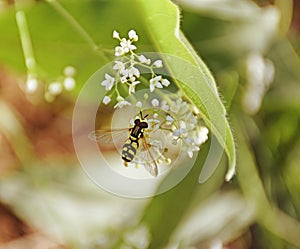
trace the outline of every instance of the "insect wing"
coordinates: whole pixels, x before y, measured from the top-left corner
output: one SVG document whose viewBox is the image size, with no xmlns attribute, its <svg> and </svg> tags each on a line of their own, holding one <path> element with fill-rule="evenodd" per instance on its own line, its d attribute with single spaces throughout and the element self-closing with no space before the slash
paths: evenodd
<svg viewBox="0 0 300 249">
<path fill-rule="evenodd" d="M 142 162 L 144 167 L 152 176 L 156 177 L 158 174 L 158 169 L 157 165 L 156 160 L 152 154 L 151 149 L 151 147 L 147 141 L 145 137 L 143 137 L 142 139 L 141 137 L 142 143 L 142 144 L 144 151 L 140 151 L 140 153 L 143 153 L 144 159 L 143 157 L 143 162 Z"/>
<path fill-rule="evenodd" d="M 117 141 L 124 142 L 128 136 L 128 128 L 123 128 L 125 129 L 107 130 L 97 130 L 90 132 L 88 136 L 91 140 L 101 143 L 110 144 L 110 143 L 114 143 Z"/>
</svg>

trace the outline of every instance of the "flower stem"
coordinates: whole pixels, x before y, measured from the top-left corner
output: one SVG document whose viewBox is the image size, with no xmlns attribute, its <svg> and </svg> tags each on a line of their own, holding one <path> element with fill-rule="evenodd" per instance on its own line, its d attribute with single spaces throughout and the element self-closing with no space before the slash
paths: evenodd
<svg viewBox="0 0 300 249">
<path fill-rule="evenodd" d="M 21 41 L 24 56 L 25 62 L 26 67 L 29 73 L 36 73 L 37 67 L 37 66 L 33 50 L 29 31 L 28 27 L 25 13 L 21 10 L 18 9 L 17 4 L 15 5 L 16 11 L 15 16 L 19 33 Z"/>
<path fill-rule="evenodd" d="M 89 45 L 93 50 L 94 51 L 98 53 L 104 60 L 108 60 L 107 56 L 100 50 L 100 48 L 93 39 L 88 33 L 78 22 L 60 3 L 56 0 L 44 0 L 47 2 L 60 14 L 66 19 L 69 23 L 81 36 Z"/>
</svg>

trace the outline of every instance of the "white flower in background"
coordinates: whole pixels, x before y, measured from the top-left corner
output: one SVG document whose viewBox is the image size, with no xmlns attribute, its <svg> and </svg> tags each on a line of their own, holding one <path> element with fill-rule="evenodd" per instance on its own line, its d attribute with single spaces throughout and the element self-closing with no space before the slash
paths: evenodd
<svg viewBox="0 0 300 249">
<path fill-rule="evenodd" d="M 136 103 L 136 107 L 141 108 L 143 106 L 141 101 L 139 101 Z"/>
<path fill-rule="evenodd" d="M 76 69 L 72 66 L 66 66 L 63 71 L 63 73 L 65 77 L 63 80 L 63 85 L 65 89 L 65 90 L 70 91 L 74 89 L 76 84 L 74 77 L 76 73 Z"/>
<path fill-rule="evenodd" d="M 150 79 L 150 92 L 152 92 L 156 89 L 154 88 L 163 88 L 163 87 L 160 81 L 161 81 L 162 77 L 163 76 L 158 75 L 160 76 L 153 77 L 155 78 Z"/>
<path fill-rule="evenodd" d="M 243 100 L 243 106 L 246 111 L 251 114 L 254 114 L 258 112 L 261 106 L 264 97 L 270 85 L 273 81 L 275 73 L 275 69 L 274 65 L 272 61 L 264 58 L 262 54 L 256 52 L 252 52 L 247 59 L 247 74 L 248 82 Z"/>
<path fill-rule="evenodd" d="M 115 30 L 113 32 L 113 38 L 120 39 L 119 33 Z"/>
<path fill-rule="evenodd" d="M 164 67 L 163 66 L 162 60 L 156 60 L 153 64 L 153 66 L 157 67 L 158 68 Z"/>
<path fill-rule="evenodd" d="M 106 73 L 105 76 L 106 79 L 103 81 L 101 83 L 102 86 L 105 86 L 105 90 L 107 91 L 111 90 L 114 84 L 115 80 L 116 79 L 110 76 L 110 75 Z"/>
<path fill-rule="evenodd" d="M 170 84 L 169 80 L 165 79 L 162 79 L 162 85 L 167 87 L 167 86 L 171 85 Z"/>
<path fill-rule="evenodd" d="M 145 225 L 140 225 L 132 231 L 129 231 L 124 234 L 124 240 L 128 246 L 132 246 L 132 248 L 141 249 L 147 249 L 151 241 L 151 235 L 149 230 L 147 226 Z"/>
<path fill-rule="evenodd" d="M 155 98 L 153 99 L 152 99 L 151 103 L 153 107 L 158 107 L 159 105 L 159 100 Z"/>
<path fill-rule="evenodd" d="M 108 104 L 111 100 L 112 99 L 108 96 L 105 96 L 103 99 L 103 103 L 106 104 Z"/>
<path fill-rule="evenodd" d="M 56 96 L 62 93 L 63 88 L 61 83 L 59 82 L 54 82 L 50 83 L 48 87 L 48 91 L 54 96 Z"/>
<path fill-rule="evenodd" d="M 194 141 L 196 145 L 200 145 L 207 141 L 208 137 L 209 130 L 204 126 L 200 126 L 200 129 L 199 127 L 195 133 L 194 140 Z"/>
<path fill-rule="evenodd" d="M 115 56 L 121 56 L 125 53 L 124 49 L 120 46 L 116 46 L 115 49 Z"/>
<path fill-rule="evenodd" d="M 163 79 L 161 75 L 157 75 L 159 76 L 156 76 L 149 81 L 150 83 L 150 92 L 152 92 L 156 89 L 154 88 L 163 88 L 163 86 L 169 86 L 170 84 L 170 83 L 167 79 Z"/>
<path fill-rule="evenodd" d="M 131 94 L 135 93 L 135 89 L 136 85 L 137 85 L 141 82 L 139 81 L 135 81 L 131 83 L 129 87 L 129 94 Z"/>
<path fill-rule="evenodd" d="M 133 29 L 129 31 L 128 34 L 129 38 L 133 41 L 138 41 L 138 34 L 137 36 L 135 29 L 134 31 Z"/>
<path fill-rule="evenodd" d="M 113 107 L 116 108 L 123 108 L 124 106 L 131 105 L 131 103 L 130 103 L 123 98 L 124 97 L 118 96 L 117 99 L 118 103 Z"/>
<path fill-rule="evenodd" d="M 25 90 L 26 92 L 30 94 L 36 92 L 36 91 L 38 88 L 39 83 L 37 79 L 38 78 L 33 77 L 35 76 L 28 75 L 28 77 L 26 81 Z"/>
<path fill-rule="evenodd" d="M 65 67 L 63 72 L 66 77 L 73 77 L 76 73 L 76 69 L 72 66 L 69 66 Z"/>
<path fill-rule="evenodd" d="M 138 56 L 139 61 L 144 64 L 149 65 L 151 62 L 151 60 L 147 58 L 143 55 L 139 55 L 141 56 Z"/>
<path fill-rule="evenodd" d="M 76 73 L 76 69 L 72 66 L 67 66 L 62 69 L 62 74 L 58 76 L 55 80 L 51 81 L 47 80 L 48 79 L 43 79 L 42 84 L 43 82 L 43 88 L 38 86 L 42 83 L 38 81 L 38 80 L 36 76 L 29 73 L 26 80 L 25 85 L 23 89 L 27 94 L 31 94 L 36 93 L 39 88 L 39 94 L 42 90 L 43 92 L 44 98 L 47 102 L 51 102 L 55 100 L 56 96 L 60 95 L 64 90 L 69 91 L 73 90 L 76 84 L 74 77 Z"/>
<path fill-rule="evenodd" d="M 171 125 L 173 123 L 174 119 L 169 115 L 167 115 L 166 119 L 167 125 Z"/>
<path fill-rule="evenodd" d="M 69 91 L 73 90 L 76 84 L 75 79 L 71 77 L 66 77 L 63 82 L 64 88 L 68 91 Z"/>
</svg>

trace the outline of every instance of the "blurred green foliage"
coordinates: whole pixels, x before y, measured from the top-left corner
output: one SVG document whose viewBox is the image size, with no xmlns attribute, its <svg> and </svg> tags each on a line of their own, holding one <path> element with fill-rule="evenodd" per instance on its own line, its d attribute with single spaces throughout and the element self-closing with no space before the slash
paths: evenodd
<svg viewBox="0 0 300 249">
<path fill-rule="evenodd" d="M 182 249 L 192 245 L 196 248 L 212 248 L 212 241 L 220 241 L 229 248 L 231 242 L 241 237 L 248 243 L 242 248 L 300 248 L 299 236 L 300 232 L 300 186 L 299 182 L 300 166 L 299 150 L 300 146 L 300 89 L 299 30 L 291 35 L 288 30 L 292 15 L 292 1 L 275 1 L 277 5 L 268 5 L 262 8 L 250 1 L 219 0 L 217 4 L 206 1 L 182 1 L 177 1 L 181 11 L 181 29 L 195 49 L 211 70 L 223 99 L 235 133 L 237 148 L 237 174 L 230 184 L 223 184 L 226 163 L 225 158 L 211 178 L 203 184 L 198 184 L 198 176 L 209 148 L 203 147 L 199 153 L 196 166 L 180 184 L 168 192 L 148 200 L 139 201 L 129 200 L 103 194 L 84 181 L 86 177 L 66 165 L 61 166 L 63 170 L 50 167 L 49 172 L 35 164 L 52 163 L 45 162 L 31 163 L 32 154 L 20 159 L 31 164 L 26 169 L 4 178 L 0 184 L 0 199 L 14 208 L 19 216 L 47 232 L 70 248 L 104 248 L 108 245 L 117 247 L 123 244 L 125 234 L 136 226 L 146 225 L 151 235 L 150 248 L 162 248 L 167 245 Z M 167 44 L 163 41 L 154 41 L 165 35 L 159 27 L 159 18 L 153 14 L 155 25 L 148 18 L 147 11 L 143 11 L 139 1 L 62 1 L 62 7 L 74 18 L 75 23 L 67 19 L 54 2 L 38 1 L 20 7 L 26 14 L 38 67 L 38 74 L 45 81 L 55 79 L 67 64 L 77 68 L 75 99 L 86 80 L 112 57 L 112 48 L 116 45 L 111 35 L 114 28 L 123 34 L 133 27 L 143 39 L 139 44 L 139 51 L 159 50 L 185 56 L 180 43 Z M 3 36 L 0 40 L 0 62 L 7 68 L 13 69 L 17 73 L 27 74 L 14 14 L 16 10 L 11 6 L 1 11 L 0 25 Z M 244 103 L 251 83 L 258 75 L 266 73 L 256 66 L 268 62 L 274 67 L 273 83 L 258 82 L 263 89 L 257 91 L 258 108 L 253 111 Z M 20 133 L 24 133 L 17 118 L 11 116 L 9 108 L 1 104 L 1 116 L 10 117 L 11 123 L 0 122 L 2 134 L 14 134 L 4 128 L 15 125 Z M 33 200 L 46 201 L 48 207 L 42 207 L 37 220 L 30 205 Z M 113 216 L 121 216 L 122 208 L 111 209 L 114 205 L 128 207 L 130 218 L 115 222 Z M 171 5 L 166 0 L 152 8 L 161 12 L 172 13 Z M 20 153 L 30 154 L 19 145 L 28 143 L 22 134 L 20 143 L 12 143 Z M 261 59 L 254 67 L 256 72 L 249 73 L 251 65 L 250 57 L 254 54 Z M 49 212 L 60 218 L 60 222 L 53 218 L 56 227 L 51 227 L 51 219 L 45 219 Z M 78 224 L 84 224 L 82 228 L 72 230 L 71 219 L 78 219 Z M 177 18 L 165 16 L 161 20 L 169 20 L 172 27 Z M 55 201 L 55 192 L 61 192 L 60 202 Z M 83 205 L 67 217 L 68 210 Z M 99 242 L 103 235 L 110 243 Z M 28 195 L 27 201 L 20 198 L 24 193 Z M 97 207 L 102 207 L 101 211 L 104 215 L 97 213 Z M 250 243 L 244 238 L 251 234 Z M 90 36 L 85 36 L 80 27 Z M 84 203 L 79 201 L 85 196 Z M 93 210 L 92 216 L 88 210 Z"/>
</svg>

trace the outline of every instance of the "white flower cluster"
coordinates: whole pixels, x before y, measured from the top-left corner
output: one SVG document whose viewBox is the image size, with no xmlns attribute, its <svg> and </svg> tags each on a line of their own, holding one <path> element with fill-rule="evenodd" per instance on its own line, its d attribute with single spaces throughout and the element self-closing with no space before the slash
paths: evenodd
<svg viewBox="0 0 300 249">
<path fill-rule="evenodd" d="M 124 240 L 123 244 L 119 247 L 122 249 L 144 249 L 148 248 L 151 241 L 151 235 L 149 230 L 147 226 L 142 224 L 138 226 L 134 229 L 125 233 L 123 238 Z"/>
<path fill-rule="evenodd" d="M 148 131 L 152 132 L 160 129 L 169 130 L 172 134 L 172 142 L 175 146 L 180 140 L 183 146 L 182 149 L 184 149 L 189 157 L 192 158 L 194 153 L 195 152 L 200 150 L 200 146 L 208 139 L 208 135 L 209 131 L 207 127 L 199 125 L 199 121 L 196 115 L 192 113 L 193 106 L 189 103 L 183 100 L 180 91 L 178 94 L 170 95 L 168 99 L 160 101 L 156 98 L 152 98 L 151 103 L 152 107 L 156 109 L 160 109 L 167 113 L 162 122 L 160 118 L 156 118 L 158 114 L 154 114 L 152 119 L 148 119 L 149 127 Z M 136 106 L 141 105 L 139 101 Z M 158 148 L 160 146 L 155 146 Z"/>
<path fill-rule="evenodd" d="M 200 145 L 204 143 L 208 138 L 208 134 L 209 132 L 206 126 L 199 126 L 197 117 L 193 114 L 191 105 L 187 102 L 183 100 L 181 96 L 178 96 L 178 98 L 171 101 L 169 105 L 165 107 L 174 118 L 177 122 L 177 128 L 173 130 L 173 143 L 177 143 L 178 139 L 182 141 L 185 148 L 189 157 L 192 158 L 194 152 L 200 150 Z"/>
<path fill-rule="evenodd" d="M 155 68 L 162 68 L 163 64 L 162 60 L 156 60 L 152 63 L 150 59 L 143 55 L 138 55 L 132 52 L 138 48 L 132 43 L 138 41 L 138 36 L 134 30 L 129 30 L 128 35 L 129 39 L 121 38 L 117 31 L 113 31 L 113 37 L 119 40 L 121 44 L 115 47 L 115 55 L 117 58 L 114 63 L 113 69 L 117 73 L 113 76 L 107 73 L 105 75 L 105 79 L 101 83 L 102 86 L 105 87 L 105 91 L 110 92 L 103 98 L 103 103 L 106 104 L 110 103 L 112 99 L 112 95 L 116 93 L 116 99 L 118 103 L 113 107 L 117 108 L 121 108 L 126 105 L 130 105 L 130 103 L 124 100 L 124 99 L 120 94 L 118 87 L 121 84 L 128 87 L 128 94 L 130 95 L 135 93 L 136 88 L 141 82 L 139 79 L 141 75 L 139 67 L 143 67 L 148 69 L 152 76 L 149 82 L 149 88 L 152 93 L 156 88 L 161 88 L 169 86 L 170 84 L 169 80 L 164 78 L 160 75 L 157 75 L 154 71 Z"/>
<path fill-rule="evenodd" d="M 56 96 L 60 95 L 63 91 L 64 90 L 69 91 L 73 90 L 76 84 L 74 77 L 76 73 L 76 72 L 75 68 L 71 66 L 66 66 L 68 67 L 65 67 L 63 72 L 63 76 L 61 80 L 54 81 L 50 83 L 49 84 L 45 92 L 45 100 L 49 102 L 52 102 L 55 98 Z"/>
<path fill-rule="evenodd" d="M 63 72 L 63 76 L 60 76 L 58 80 L 51 82 L 46 86 L 45 90 L 44 97 L 46 101 L 51 102 L 55 99 L 56 96 L 60 95 L 63 91 L 64 90 L 69 91 L 73 90 L 76 84 L 74 77 L 76 73 L 76 72 L 75 68 L 71 66 L 68 66 L 64 68 Z M 37 78 L 37 77 L 31 74 L 29 74 L 26 81 L 25 86 L 25 92 L 29 94 L 33 94 L 37 92 L 40 87 L 40 82 Z"/>
</svg>

